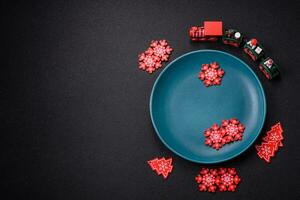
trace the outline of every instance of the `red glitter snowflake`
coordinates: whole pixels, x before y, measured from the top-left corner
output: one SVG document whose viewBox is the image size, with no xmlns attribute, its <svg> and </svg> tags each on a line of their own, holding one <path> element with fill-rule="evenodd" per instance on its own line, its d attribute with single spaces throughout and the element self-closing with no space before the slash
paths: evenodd
<svg viewBox="0 0 300 200">
<path fill-rule="evenodd" d="M 198 185 L 200 191 L 202 191 L 215 192 L 217 187 L 216 184 L 216 176 L 218 175 L 217 170 L 213 169 L 202 168 L 200 172 L 195 178 L 196 182 L 200 185 Z"/>
<path fill-rule="evenodd" d="M 224 168 L 220 168 L 218 172 L 218 176 L 219 175 L 217 178 L 216 183 L 218 185 L 219 191 L 230 191 L 234 192 L 236 189 L 236 188 L 240 181 L 240 179 L 236 172 L 235 168 L 227 168 L 229 169 Z"/>
<path fill-rule="evenodd" d="M 224 74 L 225 73 L 223 69 L 219 68 L 219 67 L 218 63 L 214 62 L 213 62 L 209 64 L 202 64 L 201 70 L 199 73 L 199 79 L 201 79 L 206 87 L 214 85 L 220 85 L 221 83 L 222 78 Z"/>
<path fill-rule="evenodd" d="M 151 56 L 152 54 L 160 58 L 161 61 L 167 61 L 169 56 L 171 53 L 173 49 L 169 46 L 166 40 L 162 40 L 156 41 L 158 40 L 155 40 L 151 41 L 150 47 L 147 51 Z"/>
<path fill-rule="evenodd" d="M 152 42 L 151 40 L 150 47 L 143 53 L 142 53 L 138 56 L 139 58 L 139 68 L 149 73 L 153 73 L 154 71 L 162 66 L 162 62 L 165 61 L 167 61 L 173 49 L 169 46 L 166 40 L 153 40 Z"/>
<path fill-rule="evenodd" d="M 233 141 L 242 140 L 243 133 L 245 129 L 245 126 L 239 122 L 236 118 L 233 118 L 229 120 L 223 120 L 222 122 L 222 126 L 226 131 L 226 141 L 229 142 Z"/>
<path fill-rule="evenodd" d="M 158 56 L 150 55 L 146 53 L 143 53 L 139 55 L 139 68 L 148 72 L 148 73 L 152 73 L 158 68 L 162 66 L 160 60 L 160 58 Z"/>
<path fill-rule="evenodd" d="M 206 138 L 205 140 L 205 144 L 213 147 L 214 149 L 219 150 L 226 142 L 226 140 L 224 140 L 224 136 L 226 133 L 225 129 L 221 128 L 216 124 L 215 123 L 212 127 L 206 130 L 205 130 L 204 134 Z"/>
<path fill-rule="evenodd" d="M 233 192 L 237 189 L 236 188 L 240 181 L 240 179 L 236 172 L 235 168 L 224 168 L 214 169 L 202 168 L 200 172 L 195 178 L 199 188 L 199 191 L 204 192 L 206 191 L 211 192 L 215 192 L 218 186 L 220 192 L 221 191 L 229 191 Z"/>
<path fill-rule="evenodd" d="M 222 126 L 220 127 L 219 125 L 215 124 L 210 128 L 204 131 L 205 140 L 205 144 L 217 150 L 218 150 L 223 146 L 228 143 L 239 140 L 242 140 L 243 133 L 245 129 L 244 125 L 239 122 L 236 118 L 233 118 L 229 120 L 223 120 L 222 122 Z"/>
</svg>

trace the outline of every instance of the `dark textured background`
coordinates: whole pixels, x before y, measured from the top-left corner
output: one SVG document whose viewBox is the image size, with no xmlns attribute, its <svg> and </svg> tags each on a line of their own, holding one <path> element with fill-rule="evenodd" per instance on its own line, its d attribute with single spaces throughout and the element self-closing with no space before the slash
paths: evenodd
<svg viewBox="0 0 300 200">
<path fill-rule="evenodd" d="M 299 96 L 300 86 L 299 16 L 300 8 L 299 3 L 289 1 L 285 3 L 256 1 L 175 1 L 42 1 L 17 3 L 12 1 L 2 2 L 1 21 L 1 48 L 3 52 L 1 68 L 1 140 L 0 162 L 1 168 L 0 187 L 2 191 L 9 192 L 9 199 L 87 199 L 219 199 L 300 199 L 300 167 Z M 150 121 L 148 104 L 152 85 L 161 70 L 150 75 L 137 69 L 137 54 L 145 50 L 151 40 L 166 38 L 174 49 L 170 61 L 189 51 L 207 48 L 224 50 L 239 57 L 251 66 L 258 75 L 263 85 L 267 97 L 268 109 L 267 118 L 263 132 L 276 122 L 281 121 L 285 130 L 284 146 L 269 165 L 258 158 L 253 146 L 236 159 L 216 166 L 236 167 L 242 180 L 236 193 L 221 193 L 211 194 L 198 192 L 194 177 L 202 165 L 189 162 L 176 156 L 163 145 L 155 134 Z M 187 34 L 188 26 L 202 24 L 202 20 L 223 20 L 225 27 L 237 28 L 250 37 L 256 37 L 280 66 L 282 77 L 271 82 L 267 81 L 258 70 L 254 63 L 238 49 L 217 43 L 190 43 Z M 172 156 L 174 160 L 174 171 L 166 181 L 154 174 L 145 161 L 157 156 Z"/>
</svg>

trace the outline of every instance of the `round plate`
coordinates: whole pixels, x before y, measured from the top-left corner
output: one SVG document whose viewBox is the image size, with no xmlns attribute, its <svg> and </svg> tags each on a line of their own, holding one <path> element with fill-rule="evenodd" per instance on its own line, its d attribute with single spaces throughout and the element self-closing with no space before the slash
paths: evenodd
<svg viewBox="0 0 300 200">
<path fill-rule="evenodd" d="M 200 50 L 185 54 L 171 62 L 161 73 L 157 79 L 153 87 L 150 99 L 150 113 L 152 122 L 156 132 L 163 143 L 171 150 L 175 153 L 184 158 L 191 161 L 201 163 L 216 163 L 228 160 L 237 156 L 249 148 L 258 136 L 264 124 L 266 113 L 266 102 L 264 92 L 261 84 L 257 77 L 250 67 L 239 59 L 227 53 L 214 50 Z M 225 145 L 218 151 L 204 144 L 205 139 L 203 131 L 211 126 L 215 123 L 220 124 L 223 119 L 229 119 L 235 117 L 246 127 L 242 140 Z M 205 87 L 200 79 L 197 78 L 202 64 L 214 62 L 215 60 L 225 72 L 222 82 L 220 86 L 215 86 Z"/>
</svg>

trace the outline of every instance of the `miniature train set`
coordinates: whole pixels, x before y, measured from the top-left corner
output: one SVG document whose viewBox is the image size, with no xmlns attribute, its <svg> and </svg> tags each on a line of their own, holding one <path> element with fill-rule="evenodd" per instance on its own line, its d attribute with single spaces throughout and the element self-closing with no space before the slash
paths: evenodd
<svg viewBox="0 0 300 200">
<path fill-rule="evenodd" d="M 218 41 L 220 38 L 224 45 L 225 44 L 238 48 L 242 48 L 245 53 L 254 61 L 259 63 L 259 70 L 263 73 L 266 78 L 270 80 L 276 77 L 280 74 L 278 67 L 278 65 L 274 62 L 272 58 L 267 55 L 262 45 L 255 38 L 249 39 L 241 32 L 235 29 L 224 29 L 222 21 L 204 21 L 204 26 L 194 26 L 190 27 L 189 32 L 189 36 L 192 42 L 203 42 L 207 41 L 214 42 Z"/>
</svg>

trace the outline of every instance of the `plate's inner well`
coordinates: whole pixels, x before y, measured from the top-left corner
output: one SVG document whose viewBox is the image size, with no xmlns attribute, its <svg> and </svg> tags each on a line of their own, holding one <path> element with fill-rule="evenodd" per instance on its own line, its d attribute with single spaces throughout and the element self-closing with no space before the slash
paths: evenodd
<svg viewBox="0 0 300 200">
<path fill-rule="evenodd" d="M 227 160 L 238 155 L 249 147 L 254 141 L 259 134 L 264 122 L 266 110 L 265 98 L 263 90 L 259 81 L 253 71 L 243 62 L 235 57 L 223 52 L 211 50 L 203 50 L 184 55 L 171 63 L 161 74 L 155 84 L 152 93 L 150 103 L 151 115 L 155 129 L 163 142 L 173 151 L 186 159 L 203 163 L 213 163 Z M 242 141 L 238 141 L 225 145 L 218 151 L 204 144 L 205 137 L 203 131 L 208 128 L 214 123 L 220 124 L 223 119 L 229 119 L 236 116 L 246 127 L 244 132 Z M 225 72 L 221 85 L 217 86 L 205 87 L 200 79 L 198 79 L 198 74 L 203 63 L 209 63 L 214 61 L 218 62 L 220 66 Z"/>
</svg>

